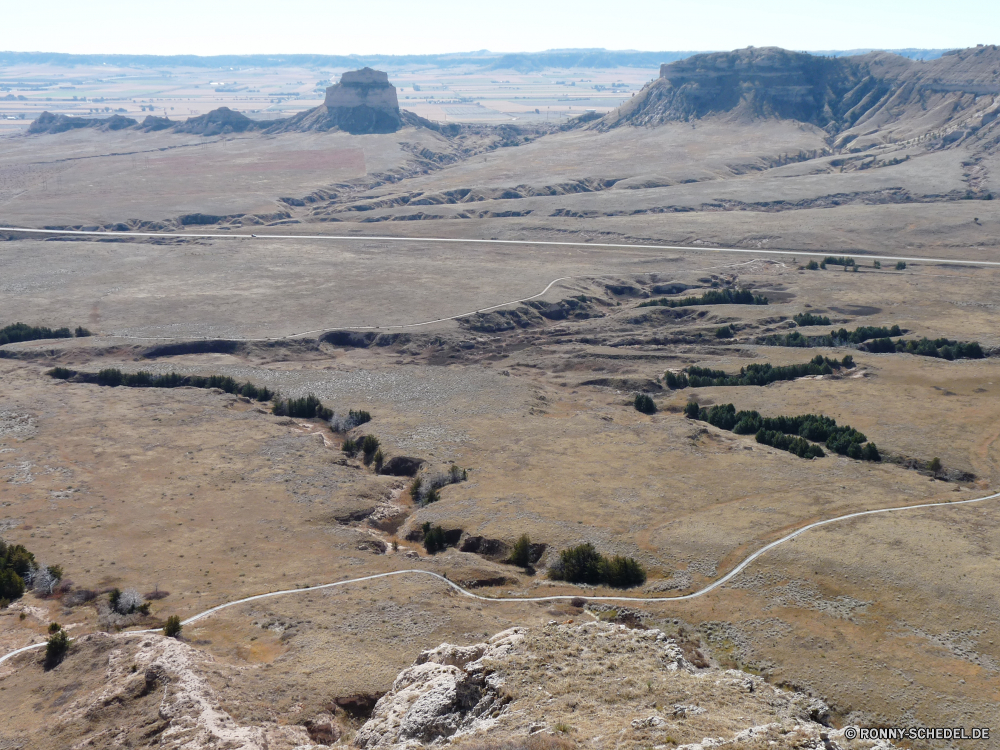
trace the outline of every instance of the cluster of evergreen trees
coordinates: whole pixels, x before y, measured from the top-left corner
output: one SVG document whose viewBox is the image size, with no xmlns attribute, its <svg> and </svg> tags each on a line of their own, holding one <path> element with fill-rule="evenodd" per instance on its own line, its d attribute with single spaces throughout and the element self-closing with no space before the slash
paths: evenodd
<svg viewBox="0 0 1000 750">
<path fill-rule="evenodd" d="M 317 418 L 329 421 L 333 416 L 333 411 L 323 405 L 315 395 L 309 394 L 303 397 L 284 399 L 275 394 L 272 407 L 272 413 L 278 416 L 285 416 L 306 419 Z"/>
<path fill-rule="evenodd" d="M 861 326 L 851 332 L 844 328 L 835 331 L 831 330 L 830 334 L 825 336 L 805 336 L 796 330 L 786 334 L 773 334 L 758 339 L 756 343 L 764 345 L 792 347 L 831 347 L 860 344 L 872 339 L 901 335 L 906 332 L 897 325 L 890 327 Z"/>
<path fill-rule="evenodd" d="M 10 602 L 19 598 L 23 595 L 26 589 L 25 577 L 29 575 L 36 567 L 34 555 L 22 545 L 9 545 L 0 539 L 0 608 L 6 607 Z"/>
<path fill-rule="evenodd" d="M 968 358 L 973 359 L 985 358 L 985 354 L 980 344 L 974 341 L 965 342 L 940 338 L 932 340 L 925 337 L 918 340 L 904 341 L 900 339 L 894 341 L 889 337 L 900 336 L 907 331 L 896 325 L 889 327 L 862 326 L 850 332 L 844 328 L 830 331 L 830 335 L 806 336 L 796 330 L 785 334 L 774 334 L 756 339 L 758 344 L 774 346 L 797 347 L 832 347 L 852 345 L 871 353 L 903 353 L 942 358 L 949 360 Z"/>
<path fill-rule="evenodd" d="M 143 388 L 174 388 L 183 386 L 207 389 L 217 388 L 227 393 L 239 395 L 259 401 L 266 401 L 276 398 L 277 394 L 264 386 L 257 386 L 249 382 L 240 382 L 228 376 L 215 375 L 207 376 L 183 375 L 178 373 L 154 374 L 147 371 L 141 371 L 134 373 L 125 373 L 116 368 L 105 368 L 96 373 L 81 372 L 61 367 L 57 367 L 47 372 L 51 377 L 62 379 L 77 377 L 83 382 L 115 387 L 119 386 Z"/>
<path fill-rule="evenodd" d="M 366 435 L 353 439 L 349 437 L 342 443 L 342 451 L 352 458 L 360 452 L 362 454 L 364 465 L 369 465 L 374 461 L 376 464 L 376 471 L 380 471 L 382 466 L 383 459 L 379 439 L 373 435 Z"/>
<path fill-rule="evenodd" d="M 985 354 L 980 344 L 974 341 L 970 342 L 953 341 L 946 338 L 941 338 L 932 340 L 925 337 L 918 340 L 903 341 L 899 339 L 894 342 L 890 338 L 886 337 L 872 340 L 860 348 L 873 353 L 908 353 L 923 356 L 942 358 L 949 360 L 968 358 L 973 359 L 985 358 Z"/>
<path fill-rule="evenodd" d="M 839 425 L 829 416 L 811 414 L 794 416 L 764 417 L 755 411 L 736 411 L 734 404 L 715 405 L 711 409 L 701 408 L 692 400 L 685 408 L 686 416 L 738 434 L 754 434 L 757 442 L 788 451 L 805 458 L 821 457 L 825 455 L 821 448 L 813 443 L 824 443 L 829 450 L 858 460 L 881 461 L 881 457 L 875 444 L 869 442 L 864 434 L 846 425 Z"/>
<path fill-rule="evenodd" d="M 424 537 L 423 544 L 426 551 L 432 555 L 444 550 L 447 546 L 447 536 L 445 530 L 440 526 L 432 526 L 430 522 L 425 522 L 422 526 Z"/>
<path fill-rule="evenodd" d="M 653 414 L 657 412 L 657 407 L 651 396 L 643 393 L 637 393 L 634 398 L 633 405 L 636 410 L 646 414 Z"/>
<path fill-rule="evenodd" d="M 812 313 L 807 312 L 793 315 L 793 321 L 799 326 L 830 325 L 830 319 L 825 316 L 812 314 Z"/>
<path fill-rule="evenodd" d="M 855 366 L 852 355 L 847 355 L 841 360 L 832 359 L 817 355 L 810 362 L 798 365 L 774 366 L 769 363 L 756 363 L 743 367 L 738 374 L 729 374 L 724 371 L 694 366 L 686 368 L 680 373 L 666 372 L 665 379 L 667 387 L 673 390 L 691 387 L 728 386 L 765 386 L 773 382 L 793 379 L 809 375 L 827 375 L 843 368 L 850 369 Z"/>
<path fill-rule="evenodd" d="M 616 588 L 629 588 L 643 585 L 646 580 L 646 573 L 641 564 L 632 558 L 622 556 L 606 557 L 599 552 L 589 542 L 560 552 L 559 560 L 550 567 L 549 579 L 594 585 L 601 584 Z"/>
<path fill-rule="evenodd" d="M 43 339 L 60 338 L 83 337 L 92 335 L 90 331 L 82 327 L 78 327 L 73 331 L 66 327 L 54 329 L 46 327 L 32 326 L 19 322 L 0 328 L 0 345 L 18 342 Z"/>
<path fill-rule="evenodd" d="M 645 307 L 660 306 L 672 308 L 701 305 L 737 304 L 748 305 L 768 305 L 768 298 L 745 289 L 734 290 L 730 289 L 708 290 L 699 297 L 690 296 L 678 299 L 661 298 L 650 300 L 640 303 L 637 307 Z"/>
</svg>

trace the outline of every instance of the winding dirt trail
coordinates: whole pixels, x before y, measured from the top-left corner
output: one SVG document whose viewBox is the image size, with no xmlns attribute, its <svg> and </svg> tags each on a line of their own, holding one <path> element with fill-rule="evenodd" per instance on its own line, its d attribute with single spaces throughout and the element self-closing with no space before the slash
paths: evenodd
<svg viewBox="0 0 1000 750">
<path fill-rule="evenodd" d="M 636 606 L 653 603 L 665 603 L 690 600 L 704 596 L 737 576 L 755 560 L 776 547 L 789 541 L 810 530 L 823 526 L 861 517 L 936 507 L 967 505 L 1000 498 L 1000 492 L 967 500 L 947 501 L 861 511 L 811 523 L 796 530 L 750 554 L 729 572 L 697 591 L 689 594 L 668 597 L 616 596 L 586 596 L 587 601 L 621 602 Z M 307 587 L 275 591 L 243 598 L 221 604 L 187 618 L 182 624 L 187 625 L 197 622 L 225 609 L 246 603 L 274 597 L 299 594 L 397 576 L 420 575 L 436 579 L 462 596 L 484 602 L 527 603 L 571 600 L 582 594 L 533 597 L 493 597 L 479 595 L 460 586 L 440 574 L 420 569 L 406 569 Z M 11 651 L 0 657 L 2 663 L 20 654 L 45 647 L 45 641 Z M 140 635 L 160 631 L 156 630 L 127 631 L 121 635 Z"/>
</svg>

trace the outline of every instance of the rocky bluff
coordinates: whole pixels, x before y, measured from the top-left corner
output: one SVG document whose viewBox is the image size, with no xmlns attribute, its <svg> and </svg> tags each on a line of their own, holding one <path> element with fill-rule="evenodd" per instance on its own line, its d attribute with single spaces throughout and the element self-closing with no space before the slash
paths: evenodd
<svg viewBox="0 0 1000 750">
<path fill-rule="evenodd" d="M 400 129 L 402 122 L 395 88 L 389 81 L 386 73 L 366 67 L 360 70 L 344 72 L 339 83 L 327 88 L 324 105 L 328 122 L 340 129 L 354 134 L 369 133 L 390 133 Z"/>
</svg>

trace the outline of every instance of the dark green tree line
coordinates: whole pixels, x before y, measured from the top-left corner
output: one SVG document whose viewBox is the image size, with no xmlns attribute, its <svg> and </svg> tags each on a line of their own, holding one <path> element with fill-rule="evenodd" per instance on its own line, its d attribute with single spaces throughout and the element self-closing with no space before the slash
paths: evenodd
<svg viewBox="0 0 1000 750">
<path fill-rule="evenodd" d="M 745 289 L 734 290 L 729 289 L 709 290 L 699 297 L 691 296 L 677 299 L 661 298 L 650 300 L 640 303 L 637 307 L 648 307 L 659 306 L 672 308 L 701 305 L 737 304 L 746 305 L 768 305 L 768 298 L 764 296 Z"/>
</svg>

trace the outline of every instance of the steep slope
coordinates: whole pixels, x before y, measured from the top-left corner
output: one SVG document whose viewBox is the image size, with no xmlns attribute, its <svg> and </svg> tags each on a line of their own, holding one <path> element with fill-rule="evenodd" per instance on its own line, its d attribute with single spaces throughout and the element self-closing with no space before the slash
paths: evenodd
<svg viewBox="0 0 1000 750">
<path fill-rule="evenodd" d="M 672 121 L 690 121 L 712 116 L 743 121 L 771 118 L 796 120 L 826 129 L 839 147 L 860 139 L 856 146 L 873 142 L 868 137 L 878 133 L 877 141 L 889 142 L 922 137 L 946 138 L 946 146 L 995 122 L 1000 91 L 1000 49 L 992 45 L 956 51 L 931 61 L 917 61 L 884 52 L 830 59 L 776 48 L 749 49 L 699 55 L 661 66 L 660 76 L 619 108 L 590 126 L 602 130 L 626 125 L 653 126 Z"/>
<path fill-rule="evenodd" d="M 679 120 L 684 121 L 722 114 L 744 119 L 768 118 L 792 119 L 839 131 L 860 102 L 883 96 L 895 80 L 914 63 L 904 58 L 878 53 L 855 58 L 826 58 L 774 48 L 749 48 L 730 52 L 700 55 L 661 66 L 660 77 L 645 87 L 637 96 L 603 119 L 599 127 L 606 128 L 623 124 L 652 125 Z"/>
</svg>

